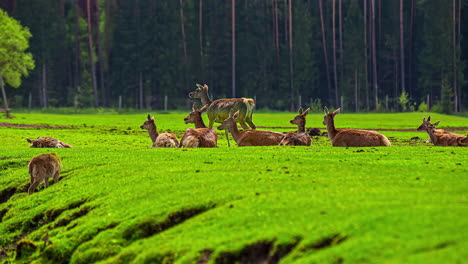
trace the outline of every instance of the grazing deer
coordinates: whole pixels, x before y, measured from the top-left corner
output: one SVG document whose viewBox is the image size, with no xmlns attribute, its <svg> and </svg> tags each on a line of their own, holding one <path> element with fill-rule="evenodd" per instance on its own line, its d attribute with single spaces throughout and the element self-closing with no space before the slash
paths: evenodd
<svg viewBox="0 0 468 264">
<path fill-rule="evenodd" d="M 72 146 L 66 143 L 60 141 L 54 138 L 48 137 L 38 137 L 37 139 L 33 140 L 26 138 L 26 139 L 30 144 L 31 142 L 30 148 L 73 148 Z"/>
<path fill-rule="evenodd" d="M 428 133 L 430 138 L 432 142 L 435 146 L 459 146 L 468 147 L 468 136 L 459 135 L 452 133 L 450 133 L 442 129 L 436 129 L 436 126 L 441 122 L 439 121 L 435 122 L 434 124 L 430 123 L 430 115 L 427 119 L 423 118 L 423 122 L 417 130 L 420 131 L 424 130 Z"/>
<path fill-rule="evenodd" d="M 355 129 L 336 129 L 334 123 L 334 118 L 339 112 L 340 114 L 340 109 L 338 109 L 332 113 L 329 112 L 327 107 L 324 107 L 324 114 L 325 112 L 323 124 L 326 125 L 329 139 L 330 139 L 333 146 L 344 147 L 358 147 L 381 146 L 390 146 L 391 144 L 387 138 L 383 135 L 374 131 L 361 130 Z"/>
<path fill-rule="evenodd" d="M 32 194 L 43 179 L 44 181 L 45 189 L 49 186 L 48 178 L 54 178 L 54 184 L 59 180 L 60 172 L 62 168 L 62 163 L 61 159 L 58 155 L 54 153 L 49 154 L 43 154 L 33 157 L 28 164 L 28 169 L 30 176 L 30 186 L 28 189 L 28 195 Z"/>
<path fill-rule="evenodd" d="M 193 103 L 192 111 L 184 120 L 186 124 L 193 123 L 195 124 L 196 129 L 188 128 L 185 132 L 180 142 L 182 147 L 192 148 L 203 147 L 217 147 L 217 135 L 216 131 L 211 128 L 207 128 L 201 116 L 204 109 L 199 110 L 197 104 L 198 103 Z"/>
<path fill-rule="evenodd" d="M 239 111 L 236 111 L 233 115 L 233 111 L 231 110 L 228 117 L 218 128 L 220 130 L 225 130 L 229 129 L 232 135 L 238 146 L 263 146 L 278 145 L 284 137 L 285 135 L 281 133 L 277 132 L 256 130 L 247 130 L 239 131 L 237 126 L 236 121 L 239 115 Z"/>
<path fill-rule="evenodd" d="M 303 107 L 299 108 L 298 115 L 295 116 L 290 122 L 291 124 L 295 124 L 299 127 L 297 132 L 288 132 L 281 142 L 280 141 L 280 145 L 293 145 L 310 146 L 311 144 L 311 139 L 308 133 L 305 132 L 305 129 L 306 117 L 311 109 L 309 108 L 305 111 L 304 112 L 302 108 Z"/>
<path fill-rule="evenodd" d="M 252 115 L 255 105 L 253 99 L 247 98 L 242 98 L 220 99 L 213 101 L 211 101 L 208 95 L 208 87 L 205 83 L 205 85 L 196 84 L 198 88 L 194 91 L 189 93 L 189 98 L 200 98 L 204 107 L 207 105 L 206 112 L 209 119 L 209 127 L 212 129 L 214 122 L 221 123 L 228 118 L 230 111 L 233 110 L 234 112 L 239 111 L 238 117 L 236 121 L 239 122 L 243 129 L 250 129 L 249 128 L 255 129 L 256 127 L 252 121 Z M 247 127 L 246 121 L 249 125 Z"/>
<path fill-rule="evenodd" d="M 157 131 L 157 128 L 154 120 L 154 116 L 152 117 L 148 114 L 147 118 L 144 122 L 140 127 L 142 129 L 146 129 L 153 143 L 154 144 L 150 147 L 170 147 L 177 148 L 179 147 L 179 143 L 177 137 L 172 133 L 163 133 L 159 134 Z"/>
</svg>

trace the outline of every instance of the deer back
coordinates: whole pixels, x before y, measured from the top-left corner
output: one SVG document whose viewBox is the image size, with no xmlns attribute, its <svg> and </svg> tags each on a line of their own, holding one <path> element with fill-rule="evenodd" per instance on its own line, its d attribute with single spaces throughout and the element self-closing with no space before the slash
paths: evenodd
<svg viewBox="0 0 468 264">
<path fill-rule="evenodd" d="M 188 128 L 185 132 L 180 142 L 181 146 L 184 147 L 194 147 L 192 148 L 201 147 L 217 147 L 217 135 L 216 131 L 210 128 L 197 128 L 199 129 Z"/>
<path fill-rule="evenodd" d="M 172 133 L 162 133 L 160 134 L 159 134 L 154 143 L 152 146 L 153 147 L 167 147 L 178 148 L 179 146 L 179 142 L 176 136 Z"/>
<path fill-rule="evenodd" d="M 49 154 L 43 154 L 33 157 L 28 164 L 28 171 L 31 176 L 31 180 L 36 180 L 43 179 L 46 177 L 52 177 L 56 172 L 61 170 L 62 166 L 61 159 L 54 153 Z"/>
<path fill-rule="evenodd" d="M 298 132 L 288 132 L 284 137 L 280 143 L 280 145 L 302 146 L 310 146 L 311 144 L 311 139 L 309 135 L 310 134 Z"/>
<path fill-rule="evenodd" d="M 240 132 L 241 133 L 240 137 L 236 141 L 238 146 L 265 146 L 278 145 L 286 135 L 281 133 L 272 131 L 252 130 L 245 130 Z"/>
<path fill-rule="evenodd" d="M 381 146 L 390 146 L 391 144 L 388 139 L 388 138 L 381 134 L 374 131 L 361 130 L 353 129 L 337 129 L 338 132 L 332 141 L 332 145 L 342 147 L 358 147 Z"/>
<path fill-rule="evenodd" d="M 220 99 L 213 101 L 207 109 L 207 115 L 210 120 L 214 120 L 216 122 L 221 123 L 228 118 L 231 110 L 235 112 L 239 111 L 239 115 L 238 119 L 244 120 L 246 115 L 249 114 L 251 115 L 253 110 L 254 105 L 252 99 L 240 98 L 234 98 L 232 99 Z"/>
</svg>

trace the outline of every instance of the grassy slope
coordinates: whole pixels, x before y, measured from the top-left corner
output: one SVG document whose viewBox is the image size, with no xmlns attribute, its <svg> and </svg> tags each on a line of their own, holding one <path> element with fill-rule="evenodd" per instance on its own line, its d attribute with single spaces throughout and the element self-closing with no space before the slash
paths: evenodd
<svg viewBox="0 0 468 264">
<path fill-rule="evenodd" d="M 136 263 L 171 261 L 189 263 L 208 258 L 213 262 L 226 263 L 248 259 L 256 260 L 281 258 L 283 263 L 331 263 L 343 260 L 350 263 L 374 262 L 407 263 L 422 263 L 461 262 L 466 259 L 468 213 L 467 176 L 468 148 L 432 147 L 410 137 L 428 138 L 426 134 L 418 132 L 383 132 L 396 140 L 394 146 L 387 148 L 332 148 L 326 138 L 315 138 L 312 147 L 278 147 L 228 148 L 222 136 L 217 149 L 148 149 L 151 140 L 138 128 L 145 118 L 140 115 L 104 115 L 74 116 L 31 114 L 18 114 L 17 119 L 0 122 L 51 125 L 75 125 L 75 129 L 0 128 L 3 145 L 0 149 L 0 191 L 14 186 L 18 190 L 8 201 L 0 204 L 0 215 L 4 214 L 0 227 L 0 246 L 5 247 L 14 241 L 15 236 L 24 234 L 40 247 L 35 253 L 18 261 L 89 263 L 100 260 L 107 263 L 126 263 L 133 259 Z M 24 191 L 28 187 L 26 163 L 33 155 L 54 151 L 63 158 L 62 180 L 48 189 L 41 189 L 29 197 Z M 378 128 L 416 128 L 423 114 L 410 114 L 342 114 L 337 117 L 336 124 L 343 127 Z M 73 145 L 75 149 L 28 149 L 24 137 L 53 136 Z M 171 129 L 179 134 L 188 126 L 180 122 L 186 114 L 156 115 L 159 130 Z M 293 115 L 285 113 L 255 114 L 254 121 L 257 125 L 286 126 Z M 466 118 L 434 115 L 446 127 L 466 127 L 468 123 Z M 321 127 L 322 114 L 308 116 L 308 126 Z M 46 233 L 52 244 L 44 248 L 42 240 Z"/>
</svg>

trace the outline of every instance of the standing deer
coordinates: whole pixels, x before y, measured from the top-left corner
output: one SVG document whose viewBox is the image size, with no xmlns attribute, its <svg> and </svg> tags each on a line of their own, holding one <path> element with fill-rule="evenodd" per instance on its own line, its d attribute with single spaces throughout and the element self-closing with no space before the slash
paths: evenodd
<svg viewBox="0 0 468 264">
<path fill-rule="evenodd" d="M 28 169 L 30 176 L 30 186 L 28 189 L 28 195 L 32 194 L 43 179 L 45 187 L 46 189 L 49 185 L 48 178 L 54 178 L 54 184 L 59 180 L 60 172 L 62 167 L 62 163 L 61 159 L 58 155 L 54 153 L 49 154 L 43 154 L 33 157 L 28 164 Z"/>
<path fill-rule="evenodd" d="M 144 122 L 140 127 L 142 129 L 146 129 L 153 143 L 154 144 L 150 147 L 170 147 L 177 148 L 179 147 L 179 143 L 177 137 L 172 133 L 163 133 L 159 134 L 157 131 L 157 128 L 154 120 L 154 116 L 152 117 L 148 114 L 147 118 Z"/>
<path fill-rule="evenodd" d="M 37 139 L 33 140 L 26 138 L 26 139 L 30 144 L 31 142 L 30 148 L 73 148 L 72 146 L 66 143 L 60 141 L 54 138 L 48 137 L 38 137 Z"/>
<path fill-rule="evenodd" d="M 420 131 L 424 130 L 428 133 L 430 138 L 432 142 L 435 146 L 459 146 L 468 147 L 468 137 L 466 136 L 450 133 L 442 129 L 436 129 L 436 126 L 441 122 L 439 121 L 435 122 L 434 124 L 430 123 L 430 115 L 427 119 L 423 118 L 423 123 L 419 126 L 417 130 Z"/>
<path fill-rule="evenodd" d="M 295 116 L 294 119 L 290 120 L 290 124 L 295 124 L 299 127 L 297 132 L 288 132 L 281 142 L 280 141 L 280 145 L 293 145 L 310 146 L 311 144 L 311 138 L 308 133 L 305 132 L 306 117 L 311 109 L 309 108 L 305 111 L 304 112 L 302 108 L 303 107 L 299 108 L 298 115 Z"/>
<path fill-rule="evenodd" d="M 340 109 L 338 109 L 332 113 L 329 112 L 327 107 L 324 107 L 324 114 L 325 112 L 323 124 L 326 125 L 329 139 L 330 139 L 333 146 L 344 147 L 358 147 L 381 146 L 390 146 L 391 144 L 387 138 L 383 135 L 374 131 L 361 130 L 355 129 L 336 129 L 334 123 L 334 118 L 339 112 L 340 114 Z"/>
<path fill-rule="evenodd" d="M 203 147 L 217 147 L 217 135 L 216 131 L 211 128 L 207 128 L 201 116 L 204 109 L 199 110 L 197 103 L 193 103 L 192 111 L 184 120 L 186 124 L 194 123 L 196 129 L 188 128 L 185 132 L 180 142 L 182 147 L 192 148 Z"/>
<path fill-rule="evenodd" d="M 284 137 L 285 135 L 281 133 L 277 132 L 270 131 L 252 130 L 247 130 L 239 131 L 237 126 L 236 121 L 239 115 L 239 111 L 236 111 L 233 115 L 233 111 L 231 110 L 228 117 L 218 128 L 220 130 L 225 130 L 229 129 L 232 135 L 238 146 L 263 146 L 278 145 Z"/>
<path fill-rule="evenodd" d="M 255 129 L 256 127 L 252 121 L 252 116 L 255 105 L 254 100 L 249 98 L 240 98 L 220 99 L 213 101 L 211 101 L 208 95 L 208 87 L 205 83 L 205 85 L 196 84 L 198 88 L 194 91 L 189 93 L 189 98 L 200 98 L 204 107 L 207 105 L 206 112 L 209 119 L 209 127 L 212 129 L 214 122 L 223 123 L 225 119 L 227 119 L 231 110 L 235 111 L 233 112 L 239 111 L 238 117 L 236 121 L 239 122 L 243 129 L 250 129 L 249 128 Z M 246 121 L 249 125 L 247 127 Z"/>
</svg>

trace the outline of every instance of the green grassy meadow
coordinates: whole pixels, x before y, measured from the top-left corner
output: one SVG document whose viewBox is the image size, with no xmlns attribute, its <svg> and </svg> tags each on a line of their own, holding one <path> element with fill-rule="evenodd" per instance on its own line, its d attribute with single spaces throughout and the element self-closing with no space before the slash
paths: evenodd
<svg viewBox="0 0 468 264">
<path fill-rule="evenodd" d="M 327 137 L 314 137 L 310 147 L 236 147 L 234 141 L 228 148 L 223 132 L 219 130 L 218 149 L 150 149 L 151 141 L 145 130 L 139 129 L 147 114 L 72 115 L 20 113 L 10 120 L 0 117 L 0 123 L 25 124 L 54 128 L 22 127 L 0 127 L 0 263 L 283 263 L 465 263 L 468 258 L 468 148 L 454 147 L 436 147 L 423 141 L 429 137 L 426 133 L 414 131 L 382 131 L 392 142 L 392 147 L 360 148 L 333 148 Z M 429 113 L 361 114 L 342 113 L 335 118 L 336 127 L 372 129 L 415 129 Z M 36 154 L 55 152 L 63 159 L 61 180 L 45 189 L 40 185 L 34 194 L 28 196 L 29 177 L 26 164 Z M 175 132 L 180 139 L 185 129 L 192 126 L 184 124 L 183 119 L 188 113 L 155 114 L 158 130 Z M 254 113 L 253 120 L 257 126 L 274 127 L 293 127 L 289 122 L 295 113 Z M 24 137 L 34 138 L 48 135 L 73 145 L 72 149 L 31 149 Z M 430 113 L 432 120 L 441 120 L 440 127 L 459 128 L 458 134 L 467 134 L 468 118 Z M 306 126 L 323 128 L 323 113 L 308 115 Z M 271 130 L 286 132 L 294 129 L 276 128 Z"/>
</svg>

